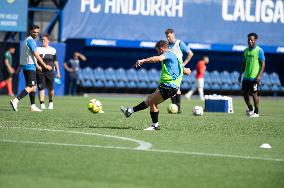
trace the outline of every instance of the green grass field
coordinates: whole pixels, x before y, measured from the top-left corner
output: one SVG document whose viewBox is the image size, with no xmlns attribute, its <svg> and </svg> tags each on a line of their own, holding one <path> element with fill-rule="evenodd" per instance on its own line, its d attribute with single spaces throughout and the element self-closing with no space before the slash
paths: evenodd
<svg viewBox="0 0 284 188">
<path fill-rule="evenodd" d="M 55 101 L 55 108 L 52 112 L 47 110 L 41 113 L 29 112 L 28 97 L 21 101 L 18 112 L 13 112 L 9 104 L 10 97 L 0 96 L 0 188 L 7 188 L 40 188 L 54 187 L 67 188 L 74 187 L 78 188 L 99 187 L 126 188 L 159 187 L 167 188 L 180 187 L 217 187 L 257 188 L 264 187 L 271 188 L 284 187 L 284 98 L 261 98 L 260 119 L 250 119 L 245 116 L 245 106 L 242 98 L 234 98 L 234 114 L 212 113 L 206 113 L 200 117 L 196 117 L 191 114 L 191 110 L 194 105 L 204 105 L 196 99 L 189 101 L 182 100 L 183 114 L 173 115 L 166 112 L 168 101 L 160 105 L 159 122 L 162 130 L 149 132 L 141 130 L 150 125 L 150 118 L 148 110 L 134 114 L 130 118 L 126 119 L 119 110 L 120 105 L 132 106 L 143 100 L 144 97 L 125 96 L 119 97 L 104 97 L 100 96 L 90 97 L 57 97 Z M 87 109 L 87 103 L 90 98 L 97 98 L 103 103 L 105 114 L 92 114 Z M 263 143 L 269 143 L 273 149 L 262 149 L 258 147 Z"/>
</svg>

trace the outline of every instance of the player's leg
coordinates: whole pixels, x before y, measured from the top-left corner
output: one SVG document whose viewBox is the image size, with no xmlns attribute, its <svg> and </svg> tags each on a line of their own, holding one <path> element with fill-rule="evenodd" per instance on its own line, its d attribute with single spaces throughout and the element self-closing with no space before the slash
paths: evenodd
<svg viewBox="0 0 284 188">
<path fill-rule="evenodd" d="M 12 88 L 12 77 L 10 77 L 9 79 L 8 77 L 7 84 L 7 88 L 9 96 L 14 96 L 14 94 Z"/>
<path fill-rule="evenodd" d="M 245 102 L 248 108 L 248 110 L 246 112 L 248 116 L 252 114 L 253 114 L 253 107 L 252 105 L 249 97 L 250 93 L 250 88 L 251 86 L 250 81 L 244 80 L 243 79 L 242 86 L 242 94 Z"/>
<path fill-rule="evenodd" d="M 23 72 L 26 83 L 26 87 L 22 90 L 18 96 L 10 101 L 10 103 L 14 111 L 18 111 L 18 102 L 32 91 L 33 84 L 29 74 L 30 74 L 28 70 L 24 70 Z"/>
<path fill-rule="evenodd" d="M 258 84 L 255 82 L 254 81 L 252 88 L 252 94 L 254 105 L 254 114 L 253 114 L 249 117 L 259 117 L 259 103 L 258 88 Z"/>
<path fill-rule="evenodd" d="M 30 109 L 30 111 L 35 112 L 40 112 L 43 110 L 41 110 L 38 108 L 37 108 L 35 104 L 36 92 L 37 85 L 36 80 L 36 71 L 30 71 L 30 78 L 32 85 L 32 90 L 29 94 L 31 106 Z"/>
<path fill-rule="evenodd" d="M 8 84 L 9 74 L 8 70 L 5 68 L 4 68 L 2 72 L 3 79 L 4 80 L 0 82 L 0 91 L 2 89 Z"/>
<path fill-rule="evenodd" d="M 4 88 L 7 84 L 7 82 L 8 81 L 4 80 L 0 82 L 0 90 Z"/>
<path fill-rule="evenodd" d="M 46 82 L 44 74 L 45 73 L 39 72 L 36 73 L 37 84 L 39 92 L 38 92 L 40 104 L 40 109 L 42 110 L 46 109 L 44 101 L 45 99 L 45 94 Z"/>
<path fill-rule="evenodd" d="M 192 89 L 188 91 L 185 95 L 185 98 L 189 100 L 190 100 L 191 96 L 193 95 L 197 88 L 198 82 L 198 80 L 196 80 L 195 83 L 196 85 L 192 87 Z"/>
<path fill-rule="evenodd" d="M 176 94 L 176 95 L 171 97 L 171 99 L 172 103 L 177 105 L 178 107 L 178 113 L 181 113 L 181 103 L 180 105 L 181 101 L 181 90 L 179 89 Z"/>
<path fill-rule="evenodd" d="M 197 86 L 199 94 L 201 101 L 204 101 L 205 100 L 204 95 L 204 88 L 203 90 L 204 86 L 204 78 L 198 78 L 197 81 Z"/>
<path fill-rule="evenodd" d="M 46 84 L 48 91 L 49 102 L 48 109 L 52 110 L 54 107 L 53 103 L 54 93 L 54 74 L 53 72 L 49 74 L 46 74 Z"/>
</svg>

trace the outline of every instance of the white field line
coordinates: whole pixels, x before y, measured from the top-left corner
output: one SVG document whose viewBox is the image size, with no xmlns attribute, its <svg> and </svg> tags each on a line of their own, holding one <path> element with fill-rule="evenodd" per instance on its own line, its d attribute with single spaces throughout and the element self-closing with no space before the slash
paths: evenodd
<svg viewBox="0 0 284 188">
<path fill-rule="evenodd" d="M 152 144 L 139 140 L 129 138 L 125 137 L 116 136 L 112 135 L 108 135 L 96 133 L 81 132 L 77 131 L 59 130 L 51 129 L 33 128 L 14 127 L 13 127 L 7 127 L 9 128 L 20 129 L 24 129 L 38 131 L 56 132 L 62 132 L 76 134 L 89 135 L 94 136 L 98 136 L 110 138 L 115 139 L 123 140 L 133 142 L 139 145 L 139 146 L 134 149 L 138 150 L 146 150 L 152 147 Z"/>
<path fill-rule="evenodd" d="M 134 148 L 127 147 L 109 146 L 96 145 L 74 144 L 63 143 L 47 142 L 26 141 L 16 140 L 0 140 L 0 142 L 12 143 L 23 144 L 28 144 L 49 145 L 61 146 L 70 147 L 82 147 L 93 148 L 114 149 L 120 150 L 139 151 L 155 152 L 160 153 L 181 154 L 197 156 L 213 157 L 228 158 L 240 159 L 251 160 L 274 161 L 277 162 L 284 162 L 284 159 L 272 158 L 260 157 L 252 156 L 232 155 L 228 154 L 212 153 L 197 152 L 185 151 L 170 150 L 154 149 L 150 149 L 152 146 L 149 142 L 150 146 L 149 148 L 139 145 L 138 147 Z M 74 131 L 57 130 L 49 129 L 29 128 L 20 128 L 22 129 L 27 129 L 39 131 L 61 132 L 89 135 L 100 136 L 131 141 L 136 140 L 134 141 L 138 141 L 140 140 L 130 139 L 130 138 L 114 136 L 110 135 L 106 135 L 95 133 L 80 132 Z M 21 127 L 8 127 L 11 128 L 19 128 Z M 140 141 L 142 143 L 146 143 L 148 142 Z"/>
</svg>

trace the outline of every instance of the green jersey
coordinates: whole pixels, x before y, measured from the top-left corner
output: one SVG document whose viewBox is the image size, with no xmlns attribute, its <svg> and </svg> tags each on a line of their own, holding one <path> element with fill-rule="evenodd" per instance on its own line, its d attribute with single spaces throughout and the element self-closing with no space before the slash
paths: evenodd
<svg viewBox="0 0 284 188">
<path fill-rule="evenodd" d="M 166 59 L 162 61 L 162 68 L 160 82 L 168 86 L 175 88 L 179 88 L 182 80 L 183 72 L 183 67 L 178 57 L 172 50 L 168 50 L 163 54 L 166 58 Z"/>
<path fill-rule="evenodd" d="M 12 65 L 12 59 L 13 61 L 11 53 L 8 51 L 6 51 L 4 55 L 4 60 L 6 60 L 7 59 L 10 65 L 11 67 Z"/>
<path fill-rule="evenodd" d="M 256 79 L 260 70 L 261 66 L 260 66 L 263 61 L 265 61 L 264 53 L 262 49 L 258 46 L 255 46 L 253 49 L 247 48 L 244 51 L 244 61 L 245 65 L 244 78 L 245 79 L 253 80 Z"/>
</svg>

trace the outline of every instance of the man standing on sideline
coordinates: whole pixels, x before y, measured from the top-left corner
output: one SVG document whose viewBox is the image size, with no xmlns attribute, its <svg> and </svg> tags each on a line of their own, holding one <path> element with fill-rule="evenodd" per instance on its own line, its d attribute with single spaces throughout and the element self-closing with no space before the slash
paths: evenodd
<svg viewBox="0 0 284 188">
<path fill-rule="evenodd" d="M 73 57 L 73 59 L 71 59 L 67 62 L 69 63 L 64 63 L 64 67 L 67 72 L 69 72 L 69 95 L 76 95 L 77 91 L 77 86 L 78 72 L 80 68 L 80 61 L 86 61 L 87 59 L 84 55 L 78 52 L 74 52 Z"/>
<path fill-rule="evenodd" d="M 242 84 L 242 93 L 245 101 L 247 105 L 248 109 L 246 112 L 249 117 L 259 117 L 259 97 L 257 91 L 258 93 L 258 86 L 261 80 L 262 76 L 265 66 L 265 58 L 264 54 L 263 49 L 256 45 L 256 40 L 258 39 L 258 35 L 255 33 L 249 33 L 247 37 L 248 37 L 248 46 L 249 47 L 244 50 L 242 67 L 240 73 L 238 80 L 241 81 L 242 74 L 244 71 L 244 74 Z M 254 110 L 249 97 L 251 94 L 253 99 L 254 105 Z"/>
<path fill-rule="evenodd" d="M 20 66 L 23 70 L 24 78 L 25 76 L 26 86 L 17 97 L 10 101 L 10 103 L 14 111 L 18 111 L 18 105 L 19 101 L 23 98 L 29 93 L 31 106 L 30 109 L 32 111 L 38 111 L 36 112 L 42 111 L 36 107 L 35 102 L 36 80 L 36 69 L 37 67 L 40 71 L 41 69 L 40 65 L 38 67 L 37 61 L 42 65 L 43 69 L 52 70 L 52 66 L 46 65 L 42 59 L 37 51 L 37 47 L 35 39 L 38 37 L 39 33 L 39 26 L 35 25 L 34 25 L 30 28 L 29 32 L 30 36 L 25 39 L 23 45 L 21 53 L 20 62 Z"/>
<path fill-rule="evenodd" d="M 207 56 L 203 56 L 201 60 L 199 61 L 198 62 L 196 66 L 196 83 L 195 87 L 194 87 L 189 91 L 185 94 L 185 98 L 189 100 L 192 95 L 196 90 L 196 89 L 198 90 L 201 101 L 203 101 L 205 100 L 204 95 L 204 77 L 206 69 L 206 66 L 209 62 L 209 58 Z"/>
<path fill-rule="evenodd" d="M 169 43 L 169 48 L 176 54 L 179 59 L 180 62 L 182 62 L 183 66 L 187 66 L 186 65 L 191 59 L 193 55 L 193 53 L 189 47 L 188 49 L 184 42 L 175 38 L 175 34 L 173 29 L 167 29 L 165 32 L 166 37 Z M 171 97 L 172 103 L 177 105 L 178 107 L 178 113 L 181 113 L 181 107 L 180 103 L 181 99 L 181 92 L 179 88 L 176 95 Z M 183 53 L 187 54 L 187 55 L 184 61 L 183 60 Z"/>
<path fill-rule="evenodd" d="M 0 82 L 0 90 L 6 86 L 7 84 L 8 93 L 10 96 L 14 96 L 14 94 L 12 88 L 12 78 L 15 71 L 13 67 L 13 61 L 12 54 L 16 53 L 15 52 L 15 47 L 10 46 L 9 49 L 5 52 L 3 60 L 3 65 L 4 63 L 2 74 L 3 72 L 3 81 Z"/>
<path fill-rule="evenodd" d="M 50 36 L 47 34 L 42 37 L 42 47 L 38 47 L 37 50 L 40 56 L 46 64 L 51 66 L 52 70 L 48 71 L 50 70 L 43 69 L 42 71 L 38 70 L 36 72 L 37 83 L 39 91 L 39 96 L 40 106 L 41 110 L 42 110 L 46 109 L 44 101 L 45 95 L 45 88 L 47 88 L 48 92 L 49 102 L 48 109 L 53 109 L 54 107 L 53 103 L 54 93 L 54 70 L 56 70 L 56 78 L 60 79 L 60 72 L 56 54 L 56 49 L 50 46 L 49 47 L 50 40 Z"/>
</svg>

